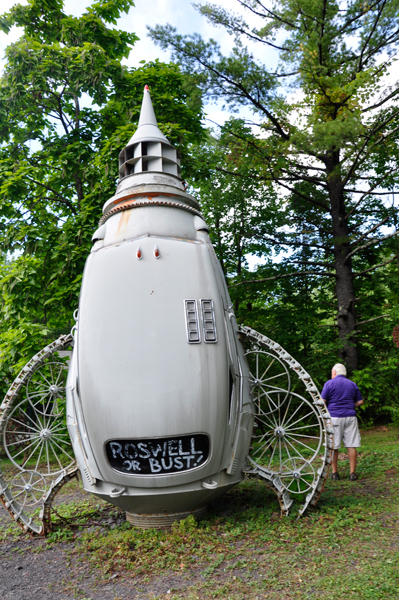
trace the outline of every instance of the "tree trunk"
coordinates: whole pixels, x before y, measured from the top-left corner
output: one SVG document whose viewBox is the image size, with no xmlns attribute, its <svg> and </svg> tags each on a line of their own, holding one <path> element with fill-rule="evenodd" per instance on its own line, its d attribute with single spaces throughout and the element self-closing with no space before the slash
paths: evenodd
<svg viewBox="0 0 399 600">
<path fill-rule="evenodd" d="M 327 183 L 330 201 L 334 244 L 334 257 L 336 276 L 336 293 L 338 308 L 337 321 L 339 336 L 342 346 L 340 352 L 340 358 L 346 365 L 349 372 L 356 370 L 358 366 L 358 352 L 356 336 L 356 323 L 355 300 L 351 259 L 346 258 L 350 252 L 349 229 L 345 216 L 346 212 L 341 178 L 339 172 L 339 153 L 333 153 L 332 160 L 326 163 L 328 173 Z"/>
</svg>

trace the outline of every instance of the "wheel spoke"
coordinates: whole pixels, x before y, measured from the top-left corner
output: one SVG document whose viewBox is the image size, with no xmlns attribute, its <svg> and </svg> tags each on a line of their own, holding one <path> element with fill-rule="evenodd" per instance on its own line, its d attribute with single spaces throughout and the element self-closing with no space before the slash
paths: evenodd
<svg viewBox="0 0 399 600">
<path fill-rule="evenodd" d="M 19 492 L 15 494 L 13 494 L 13 498 L 15 499 L 19 497 L 21 494 L 25 493 L 25 488 L 24 486 L 20 486 L 22 487 L 22 490 Z"/>
<path fill-rule="evenodd" d="M 307 460 L 299 451 L 290 441 L 290 440 L 286 439 L 287 442 L 298 455 L 299 453 L 300 458 L 306 462 L 307 462 Z"/>
<path fill-rule="evenodd" d="M 55 384 L 56 385 L 58 384 L 60 379 L 63 374 L 65 374 L 66 369 L 63 367 L 62 366 L 59 370 L 59 371 Z"/>
<path fill-rule="evenodd" d="M 67 451 L 62 448 L 58 443 L 54 441 L 53 443 L 72 461 L 76 460 L 73 457 L 69 455 Z M 54 453 L 54 450 L 53 451 Z"/>
<path fill-rule="evenodd" d="M 31 399 L 36 397 L 37 396 L 44 396 L 44 397 L 48 395 L 49 393 L 49 391 L 48 390 L 44 390 L 38 392 L 30 393 L 27 395 L 28 399 L 32 400 Z"/>
<path fill-rule="evenodd" d="M 296 438 L 288 434 L 286 434 L 288 438 L 289 437 L 292 440 L 301 445 L 312 451 L 314 454 L 315 450 L 314 449 L 305 444 L 299 440 L 296 440 Z"/>
<path fill-rule="evenodd" d="M 275 361 L 277 359 L 273 358 L 259 379 L 262 380 Z"/>
<path fill-rule="evenodd" d="M 13 417 L 10 417 L 9 421 L 13 421 L 13 422 L 17 423 L 22 426 L 33 430 L 33 431 L 37 432 L 38 430 L 37 426 L 35 427 L 30 426 L 25 423 L 22 422 L 18 420 Z"/>
<path fill-rule="evenodd" d="M 51 377 L 52 384 L 54 385 L 54 379 L 52 367 L 51 362 L 49 365 Z"/>
<path fill-rule="evenodd" d="M 27 450 L 29 448 L 37 442 L 37 437 L 27 446 L 26 446 L 16 454 L 13 457 L 13 459 L 17 458 L 21 453 L 25 453 Z M 40 437 L 39 439 L 39 444 L 40 442 Z"/>
<path fill-rule="evenodd" d="M 271 376 L 265 380 L 267 382 L 271 380 L 285 375 L 285 373 L 281 372 L 283 373 L 280 373 L 276 375 Z M 264 383 L 263 379 L 261 378 L 262 383 Z"/>
<path fill-rule="evenodd" d="M 42 457 L 43 448 L 44 444 L 42 444 L 40 450 L 39 455 L 36 462 L 35 469 L 37 472 L 40 463 L 41 455 Z"/>
<path fill-rule="evenodd" d="M 292 428 L 291 426 L 287 428 L 284 429 L 291 432 L 295 431 L 298 431 L 303 429 L 307 429 L 311 427 L 319 427 L 321 426 L 319 421 L 317 421 L 317 423 L 313 425 L 310 425 L 310 424 L 299 427 Z"/>
<path fill-rule="evenodd" d="M 63 470 L 63 467 L 59 459 L 58 455 L 55 451 L 53 447 L 52 441 L 50 439 L 49 444 L 53 454 L 55 456 L 56 462 L 57 460 L 59 467 L 60 465 L 61 470 Z"/>
<path fill-rule="evenodd" d="M 293 462 L 287 445 L 285 439 L 283 439 L 284 445 L 286 449 L 289 459 L 289 461 L 290 459 L 292 463 Z M 294 464 L 294 469 L 295 467 L 295 462 Z"/>
<path fill-rule="evenodd" d="M 292 425 L 296 424 L 296 423 L 301 421 L 311 415 L 314 415 L 314 411 L 312 409 L 312 411 L 308 413 L 304 416 L 302 416 L 294 423 Z M 285 426 L 286 428 L 288 424 L 291 420 L 291 419 L 294 415 L 286 422 Z M 298 409 L 302 407 L 300 406 L 299 406 L 297 410 L 300 410 Z M 296 410 L 295 412 L 297 412 Z"/>
<path fill-rule="evenodd" d="M 290 434 L 290 437 L 296 439 L 294 438 L 301 437 L 302 437 L 306 439 L 315 439 L 319 440 L 320 439 L 319 436 L 315 436 L 307 435 L 296 434 L 292 435 L 291 432 L 286 430 L 286 435 Z"/>
<path fill-rule="evenodd" d="M 51 471 L 50 467 L 49 454 L 48 446 L 48 442 L 47 439 L 45 442 L 46 452 L 47 470 L 48 475 Z"/>
<path fill-rule="evenodd" d="M 29 456 L 23 463 L 22 465 L 21 465 L 23 469 L 27 463 L 28 463 L 30 459 L 36 451 L 38 447 L 42 441 L 40 438 L 35 447 Z"/>
<path fill-rule="evenodd" d="M 263 412 L 255 417 L 255 418 L 262 422 L 265 425 L 270 427 L 274 430 L 277 425 L 277 423 L 275 420 L 274 415 L 273 415 L 269 413 L 267 414 L 262 411 Z M 271 418 L 272 416 L 273 420 L 272 422 Z M 264 421 L 266 420 L 267 422 Z"/>
<path fill-rule="evenodd" d="M 267 436 L 269 434 L 264 434 L 260 439 L 258 442 L 258 446 L 260 446 L 255 450 L 255 454 L 263 449 L 267 450 L 268 447 L 273 443 L 274 437 L 275 436 L 271 437 L 264 442 L 266 444 L 266 448 L 265 446 L 261 446 L 262 442 Z"/>
<path fill-rule="evenodd" d="M 50 387 L 52 385 L 40 370 L 38 373 L 38 374 L 41 378 L 42 376 L 42 380 L 43 378 Z"/>
<path fill-rule="evenodd" d="M 269 394 L 266 393 L 266 400 L 272 415 L 273 416 L 274 411 L 279 409 L 279 405 L 275 403 L 272 399 Z M 270 403 L 275 407 L 273 408 L 271 408 Z"/>
<path fill-rule="evenodd" d="M 275 439 L 272 438 L 268 444 L 263 448 L 263 452 L 262 453 L 258 458 L 259 462 L 263 457 L 264 455 L 271 446 L 275 443 Z"/>
<path fill-rule="evenodd" d="M 268 469 L 270 469 L 274 455 L 277 445 L 278 444 L 276 444 L 273 449 L 273 452 L 272 452 L 270 460 L 268 465 Z"/>
</svg>

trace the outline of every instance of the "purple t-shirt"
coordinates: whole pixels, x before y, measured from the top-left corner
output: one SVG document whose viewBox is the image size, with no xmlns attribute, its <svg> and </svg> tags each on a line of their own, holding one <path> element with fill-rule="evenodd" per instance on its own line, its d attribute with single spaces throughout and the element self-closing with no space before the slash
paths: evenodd
<svg viewBox="0 0 399 600">
<path fill-rule="evenodd" d="M 327 381 L 324 386 L 321 395 L 322 399 L 325 400 L 329 411 L 332 417 L 347 417 L 356 415 L 355 406 L 354 406 L 356 402 L 362 399 L 361 393 L 357 385 L 348 379 L 343 375 L 338 375 L 334 378 Z"/>
</svg>

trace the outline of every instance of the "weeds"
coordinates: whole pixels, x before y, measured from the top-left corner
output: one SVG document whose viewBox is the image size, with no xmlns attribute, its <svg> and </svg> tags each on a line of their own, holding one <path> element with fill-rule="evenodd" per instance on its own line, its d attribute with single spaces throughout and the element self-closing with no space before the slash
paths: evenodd
<svg viewBox="0 0 399 600">
<path fill-rule="evenodd" d="M 81 503 L 60 501 L 60 514 L 79 527 L 64 527 L 60 521 L 48 540 L 51 545 L 67 542 L 81 527 L 82 533 L 68 557 L 72 564 L 84 561 L 109 582 L 117 575 L 140 586 L 143 596 L 149 599 L 202 600 L 221 598 L 228 600 L 300 599 L 306 600 L 318 597 L 328 600 L 397 600 L 399 585 L 399 453 L 398 428 L 389 428 L 367 432 L 359 461 L 359 482 L 353 483 L 344 478 L 349 475 L 348 461 L 342 460 L 339 464 L 342 479 L 339 483 L 329 480 L 317 508 L 300 520 L 291 517 L 279 519 L 277 499 L 260 480 L 247 479 L 212 505 L 202 519 L 197 521 L 192 517 L 175 524 L 170 530 L 140 530 L 132 528 L 126 522 L 111 530 L 105 525 L 107 517 L 118 517 L 118 510 L 90 499 Z M 164 581 L 170 581 L 158 597 L 150 592 Z M 96 522 L 103 527 L 91 526 Z"/>
</svg>

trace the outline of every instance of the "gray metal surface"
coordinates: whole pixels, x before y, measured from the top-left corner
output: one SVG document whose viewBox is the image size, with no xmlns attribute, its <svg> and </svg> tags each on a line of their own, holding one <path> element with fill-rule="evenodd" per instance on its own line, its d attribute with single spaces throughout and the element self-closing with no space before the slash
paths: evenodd
<svg viewBox="0 0 399 600">
<path fill-rule="evenodd" d="M 179 161 L 175 150 L 158 129 L 149 94 L 146 88 L 138 130 L 120 155 L 121 178 L 114 196 L 105 203 L 99 228 L 93 237 L 94 245 L 85 267 L 80 298 L 78 327 L 75 334 L 76 343 L 69 371 L 67 390 L 68 426 L 85 489 L 135 514 L 181 513 L 202 509 L 207 503 L 241 480 L 252 431 L 253 409 L 249 386 L 249 375 L 225 281 L 216 257 L 197 201 L 187 193 L 179 175 Z M 203 439 L 209 440 L 205 459 L 198 448 Z M 184 444 L 191 439 L 193 453 Z"/>
</svg>

